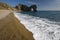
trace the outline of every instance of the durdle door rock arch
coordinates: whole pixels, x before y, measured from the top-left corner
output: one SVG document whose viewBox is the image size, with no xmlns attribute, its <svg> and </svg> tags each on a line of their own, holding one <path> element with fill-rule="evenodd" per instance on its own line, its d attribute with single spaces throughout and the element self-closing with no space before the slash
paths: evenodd
<svg viewBox="0 0 60 40">
<path fill-rule="evenodd" d="M 30 7 L 26 6 L 28 5 L 18 4 L 15 8 L 19 10 L 26 11 L 32 11 L 36 12 L 37 10 L 37 6 L 35 5 L 31 5 Z"/>
<path fill-rule="evenodd" d="M 29 7 L 31 11 L 38 11 L 37 10 L 37 6 L 36 5 L 32 5 Z M 32 9 L 33 9 L 34 10 L 32 10 Z"/>
</svg>

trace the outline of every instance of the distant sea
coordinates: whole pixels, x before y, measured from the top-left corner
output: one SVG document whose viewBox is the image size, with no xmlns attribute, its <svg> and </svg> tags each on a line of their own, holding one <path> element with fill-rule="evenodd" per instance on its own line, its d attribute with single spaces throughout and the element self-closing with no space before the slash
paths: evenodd
<svg viewBox="0 0 60 40">
<path fill-rule="evenodd" d="M 21 20 L 20 21 L 24 26 L 25 24 L 25 26 L 29 31 L 33 33 L 33 36 L 35 40 L 60 40 L 60 11 L 39 11 L 35 12 L 22 12 L 20 13 L 14 12 L 14 15 L 19 19 L 17 20 Z"/>
</svg>

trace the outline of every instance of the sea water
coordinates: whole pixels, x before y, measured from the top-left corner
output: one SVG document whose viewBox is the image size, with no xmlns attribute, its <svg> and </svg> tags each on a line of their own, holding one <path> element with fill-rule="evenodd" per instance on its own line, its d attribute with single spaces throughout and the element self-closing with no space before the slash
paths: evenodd
<svg viewBox="0 0 60 40">
<path fill-rule="evenodd" d="M 17 20 L 21 20 L 20 21 L 26 28 L 27 29 L 34 34 L 33 35 L 33 36 L 35 40 L 60 40 L 60 11 L 39 11 L 37 12 L 22 12 L 20 13 L 14 12 L 14 15 L 19 19 Z"/>
</svg>

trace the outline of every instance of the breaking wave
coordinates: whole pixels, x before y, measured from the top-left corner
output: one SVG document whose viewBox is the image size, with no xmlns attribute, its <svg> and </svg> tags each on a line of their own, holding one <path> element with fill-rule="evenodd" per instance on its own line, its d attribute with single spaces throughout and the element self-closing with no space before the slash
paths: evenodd
<svg viewBox="0 0 60 40">
<path fill-rule="evenodd" d="M 14 12 L 14 15 L 19 19 L 22 24 L 24 24 L 27 29 L 33 33 L 33 36 L 35 40 L 60 40 L 60 27 L 59 22 L 50 21 L 47 19 L 42 18 L 29 15 L 25 14 L 19 13 Z"/>
</svg>

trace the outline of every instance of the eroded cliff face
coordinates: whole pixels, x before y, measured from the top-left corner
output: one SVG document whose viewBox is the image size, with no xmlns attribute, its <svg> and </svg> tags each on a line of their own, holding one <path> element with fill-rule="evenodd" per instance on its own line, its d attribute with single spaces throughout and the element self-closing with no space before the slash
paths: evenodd
<svg viewBox="0 0 60 40">
<path fill-rule="evenodd" d="M 11 13 L 2 19 L 0 19 L 0 40 L 35 40 L 33 38 L 33 34 L 27 30 L 24 26 L 24 25 L 21 24 L 19 20 L 15 17 L 13 13 Z"/>
</svg>

